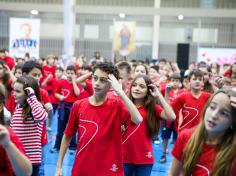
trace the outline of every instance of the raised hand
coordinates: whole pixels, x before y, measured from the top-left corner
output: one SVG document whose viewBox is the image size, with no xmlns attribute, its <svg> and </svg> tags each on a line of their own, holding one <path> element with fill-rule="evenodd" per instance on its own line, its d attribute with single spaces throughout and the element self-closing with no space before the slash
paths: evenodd
<svg viewBox="0 0 236 176">
<path fill-rule="evenodd" d="M 224 83 L 223 78 L 219 76 L 216 76 L 214 82 L 215 82 L 215 86 L 219 88 L 220 89 L 223 87 Z"/>
<path fill-rule="evenodd" d="M 34 90 L 30 87 L 28 87 L 24 89 L 26 94 L 27 95 L 34 94 Z"/>
<path fill-rule="evenodd" d="M 152 96 L 157 97 L 159 97 L 161 93 L 160 93 L 159 89 L 156 85 L 152 84 L 149 84 L 148 87 L 150 92 Z"/>
<path fill-rule="evenodd" d="M 7 73 L 10 73 L 11 71 L 8 65 L 6 64 L 5 64 L 2 66 L 6 69 Z"/>
<path fill-rule="evenodd" d="M 166 91 L 169 92 L 173 89 L 173 84 L 172 83 L 168 83 L 166 87 Z"/>
<path fill-rule="evenodd" d="M 71 75 L 72 82 L 76 82 L 77 76 L 75 75 Z"/>
<path fill-rule="evenodd" d="M 120 84 L 113 74 L 109 74 L 108 76 L 108 80 L 111 84 L 112 87 L 115 92 L 119 95 L 123 92 L 122 85 L 123 84 Z"/>
</svg>

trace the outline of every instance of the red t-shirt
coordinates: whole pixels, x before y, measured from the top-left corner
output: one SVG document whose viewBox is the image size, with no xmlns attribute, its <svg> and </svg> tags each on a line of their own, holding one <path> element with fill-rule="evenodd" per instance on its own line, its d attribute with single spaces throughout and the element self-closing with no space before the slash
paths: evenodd
<svg viewBox="0 0 236 176">
<path fill-rule="evenodd" d="M 90 94 L 88 95 L 93 95 L 92 79 L 91 81 L 91 79 L 87 79 L 86 82 L 86 89 L 85 87 L 86 91 Z"/>
<path fill-rule="evenodd" d="M 5 105 L 8 111 L 13 115 L 16 105 L 13 93 L 13 91 L 11 91 L 10 95 L 7 99 Z"/>
<path fill-rule="evenodd" d="M 49 96 L 47 91 L 41 88 L 40 89 L 40 94 L 41 100 L 43 104 L 50 103 L 51 103 Z M 43 126 L 42 133 L 42 137 L 41 141 L 42 145 L 44 145 L 48 143 L 48 140 L 46 130 L 46 121 L 45 121 Z"/>
<path fill-rule="evenodd" d="M 171 90 L 169 94 L 169 101 L 171 102 L 175 100 L 173 99 L 176 99 L 180 94 L 181 96 L 181 94 L 186 92 L 186 90 L 182 89 L 178 89 L 177 91 Z"/>
<path fill-rule="evenodd" d="M 42 77 L 40 81 L 41 83 L 46 79 L 48 75 L 52 74 L 53 77 L 49 80 L 48 80 L 47 84 L 43 87 L 41 88 L 44 88 L 46 90 L 51 91 L 53 87 L 53 84 L 52 79 L 56 77 L 55 74 L 57 67 L 58 66 L 51 66 L 51 67 L 47 65 L 44 65 L 42 68 Z"/>
<path fill-rule="evenodd" d="M 59 102 L 59 99 L 55 97 L 55 93 L 57 88 L 59 84 L 59 81 L 61 81 L 55 78 L 53 78 L 52 81 L 52 88 L 50 96 L 51 103 L 54 104 L 59 104 L 60 100 Z"/>
<path fill-rule="evenodd" d="M 71 110 L 69 120 L 65 131 L 65 135 L 72 136 L 78 131 L 78 137 L 77 150 L 72 171 L 72 175 L 75 176 L 89 175 L 96 176 L 123 176 L 122 149 L 122 141 L 121 125 L 129 126 L 131 118 L 130 114 L 124 105 L 119 101 L 115 99 L 107 97 L 107 99 L 102 105 L 96 106 L 91 105 L 88 98 L 83 99 L 75 102 Z"/>
<path fill-rule="evenodd" d="M 216 146 L 212 145 L 204 144 L 203 149 L 199 158 L 196 165 L 193 170 L 192 176 L 209 176 L 211 171 L 216 157 L 217 151 Z M 195 129 L 193 128 L 191 129 L 187 129 L 182 131 L 178 137 L 176 142 L 172 151 L 172 155 L 178 160 L 181 162 L 182 160 L 184 150 Z M 236 166 L 234 163 L 234 166 L 232 170 L 232 176 L 235 176 L 236 172 Z"/>
<path fill-rule="evenodd" d="M 1 145 L 0 146 L 0 175 L 3 176 L 9 176 L 14 175 L 13 169 L 11 165 L 10 161 L 5 151 Z M 15 134 L 11 128 L 8 128 L 9 133 L 11 141 L 12 141 L 19 150 L 19 151 L 25 155 L 25 151 L 23 146 L 19 139 Z"/>
<path fill-rule="evenodd" d="M 231 78 L 231 76 L 230 69 L 229 69 L 225 71 L 224 76 L 230 78 Z"/>
<path fill-rule="evenodd" d="M 172 89 L 169 94 L 169 101 L 171 104 L 172 100 L 173 102 L 176 97 L 177 99 L 177 95 L 178 96 L 186 91 L 187 90 L 181 89 L 177 89 L 179 90 L 175 91 Z M 166 127 L 171 128 L 171 124 L 175 122 L 170 121 L 166 121 Z M 165 93 L 164 91 L 164 95 L 165 97 Z"/>
<path fill-rule="evenodd" d="M 90 97 L 90 94 L 86 91 L 88 90 L 85 90 L 81 85 L 80 94 L 81 95 L 77 96 L 76 100 L 79 100 Z"/>
<path fill-rule="evenodd" d="M 152 139 L 153 138 L 148 135 L 147 114 L 145 107 L 140 107 L 138 109 L 140 113 L 143 118 L 143 120 L 140 124 L 136 125 L 135 124 L 131 122 L 131 125 L 126 129 L 128 130 L 124 133 L 123 140 L 123 146 L 122 144 L 123 150 L 123 161 L 124 163 L 137 164 L 154 164 L 154 155 L 152 145 Z M 156 117 L 159 121 L 162 110 L 161 106 L 157 105 L 156 104 L 155 110 L 156 114 Z"/>
<path fill-rule="evenodd" d="M 161 92 L 165 91 L 166 87 L 168 83 L 168 81 L 163 81 L 159 83 L 160 88 Z"/>
<path fill-rule="evenodd" d="M 178 132 L 182 131 L 184 129 L 188 129 L 196 126 L 199 124 L 202 111 L 205 105 L 209 98 L 210 98 L 211 94 L 206 92 L 201 92 L 201 95 L 197 98 L 194 97 L 191 92 L 186 92 L 177 97 L 175 100 L 173 100 L 171 104 L 174 111 L 175 111 L 176 117 L 175 124 L 176 130 L 178 126 L 179 115 L 179 111 L 182 109 L 183 118 L 183 122 L 181 123 L 179 127 Z"/>
<path fill-rule="evenodd" d="M 11 57 L 7 56 L 6 55 L 5 59 L 1 59 L 2 61 L 6 63 L 11 70 L 12 70 L 15 65 L 15 62 Z"/>
<path fill-rule="evenodd" d="M 11 112 L 11 114 L 13 114 L 15 106 L 16 106 L 14 99 L 13 92 L 13 81 L 10 79 L 9 78 L 8 85 L 6 88 L 8 93 L 8 96 L 6 100 L 5 105 L 9 112 Z"/>
<path fill-rule="evenodd" d="M 61 79 L 63 80 L 60 80 L 58 86 L 56 90 L 56 93 L 63 95 L 65 97 L 64 102 L 70 103 L 74 103 L 77 99 L 79 97 L 75 95 L 72 83 L 65 79 Z M 81 92 L 83 90 L 82 86 L 78 84 L 77 85 Z"/>
</svg>

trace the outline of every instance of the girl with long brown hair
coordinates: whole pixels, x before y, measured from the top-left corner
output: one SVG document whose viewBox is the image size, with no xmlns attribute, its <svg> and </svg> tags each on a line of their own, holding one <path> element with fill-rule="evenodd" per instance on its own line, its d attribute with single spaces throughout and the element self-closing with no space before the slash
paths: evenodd
<svg viewBox="0 0 236 176">
<path fill-rule="evenodd" d="M 5 121 L 6 117 L 5 101 L 6 97 L 6 91 L 4 85 L 0 84 L 0 159 L 1 157 L 0 164 L 0 175 L 6 176 L 7 175 L 30 175 L 32 171 L 32 166 L 29 159 L 25 156 L 25 153 L 24 148 L 18 137 L 15 134 L 12 129 L 8 128 Z"/>
<path fill-rule="evenodd" d="M 143 118 L 143 120 L 140 124 L 136 125 L 132 123 L 125 132 L 123 136 L 123 145 L 122 147 L 123 153 L 124 171 L 126 176 L 150 176 L 154 162 L 154 158 L 152 144 L 152 138 L 157 136 L 160 124 L 160 118 L 167 120 L 174 120 L 175 116 L 174 112 L 157 88 L 157 86 L 153 85 L 149 77 L 145 75 L 140 75 L 135 78 L 131 84 L 130 93 L 129 97 L 135 105 L 139 111 Z M 159 99 L 160 105 L 156 104 Z"/>
<path fill-rule="evenodd" d="M 42 151 L 41 141 L 43 125 L 48 115 L 45 109 L 40 101 L 40 94 L 38 82 L 32 77 L 28 76 L 23 76 L 18 78 L 14 83 L 14 91 L 13 93 L 15 101 L 17 105 L 14 112 L 11 123 L 11 126 L 13 130 L 20 139 L 30 160 L 33 165 L 33 176 L 38 175 L 39 171 L 39 167 L 41 163 L 41 159 Z"/>
<path fill-rule="evenodd" d="M 172 153 L 174 157 L 170 171 L 169 176 L 191 176 L 189 175 L 196 176 L 206 176 L 210 175 L 215 176 L 225 176 L 236 175 L 236 165 L 235 161 L 236 155 L 236 108 L 235 103 L 236 91 L 232 89 L 230 90 L 220 90 L 215 93 L 207 103 L 203 112 L 200 124 L 198 125 L 196 129 L 188 129 L 181 132 L 176 142 Z"/>
</svg>

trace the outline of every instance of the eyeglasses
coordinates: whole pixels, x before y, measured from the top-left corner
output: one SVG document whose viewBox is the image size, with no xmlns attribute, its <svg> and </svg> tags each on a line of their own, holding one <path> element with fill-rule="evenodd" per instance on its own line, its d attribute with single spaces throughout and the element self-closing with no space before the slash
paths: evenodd
<svg viewBox="0 0 236 176">
<path fill-rule="evenodd" d="M 108 82 L 108 78 L 102 77 L 99 78 L 98 76 L 94 75 L 93 74 L 92 79 L 95 81 L 101 80 L 99 81 L 104 84 Z"/>
</svg>

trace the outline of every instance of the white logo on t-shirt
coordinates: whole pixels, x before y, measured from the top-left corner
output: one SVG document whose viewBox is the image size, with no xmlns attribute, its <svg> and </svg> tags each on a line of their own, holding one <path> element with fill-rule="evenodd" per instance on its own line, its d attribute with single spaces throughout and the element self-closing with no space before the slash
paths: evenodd
<svg viewBox="0 0 236 176">
<path fill-rule="evenodd" d="M 205 174 L 203 175 L 207 174 L 205 175 L 210 176 L 210 172 L 208 168 L 202 165 L 198 164 L 196 164 L 196 167 L 200 167 L 203 171 L 201 171 Z M 199 168 L 198 170 L 200 170 Z M 192 176 L 192 174 L 190 175 Z"/>
<path fill-rule="evenodd" d="M 186 113 L 186 115 L 183 115 L 183 122 L 187 118 L 189 119 L 188 121 L 187 119 L 187 123 L 182 126 L 179 127 L 179 129 L 183 129 L 184 128 L 189 124 L 191 124 L 191 122 L 195 120 L 195 119 L 198 115 L 199 113 L 198 109 L 197 109 L 193 107 L 189 107 L 185 105 L 187 104 L 184 104 L 183 108 L 182 113 Z M 190 111 L 192 116 L 193 117 L 189 117 L 190 113 Z M 190 119 L 189 118 L 192 118 Z"/>
<path fill-rule="evenodd" d="M 152 158 L 152 153 L 151 152 L 147 152 L 146 158 L 147 157 L 148 158 Z"/>
<path fill-rule="evenodd" d="M 62 89 L 61 92 L 62 95 L 66 98 L 69 96 L 70 92 L 70 90 L 66 89 Z"/>
<path fill-rule="evenodd" d="M 109 169 L 113 172 L 115 172 L 119 169 L 118 168 L 116 164 L 112 164 L 112 167 Z"/>
</svg>

